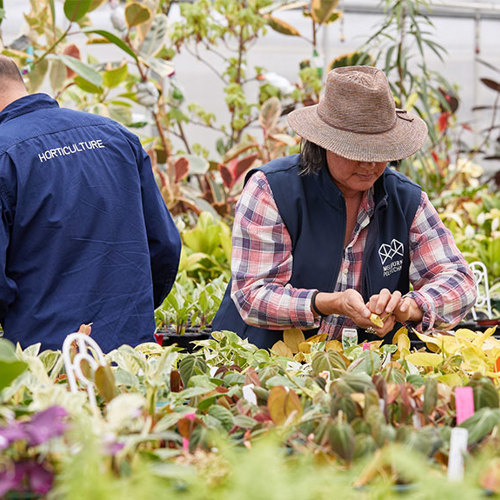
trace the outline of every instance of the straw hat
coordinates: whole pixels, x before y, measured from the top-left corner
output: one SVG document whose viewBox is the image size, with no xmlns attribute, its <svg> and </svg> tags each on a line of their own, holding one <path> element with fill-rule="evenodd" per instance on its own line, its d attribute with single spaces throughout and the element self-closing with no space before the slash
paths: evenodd
<svg viewBox="0 0 500 500">
<path fill-rule="evenodd" d="M 328 74 L 324 94 L 318 105 L 311 106 L 295 110 L 288 115 L 288 122 L 294 131 L 303 138 L 345 158 L 358 161 L 391 161 L 405 158 L 415 153 L 423 144 L 427 136 L 427 127 L 424 121 L 415 115 L 396 108 L 387 78 L 381 70 L 368 66 L 337 67 Z"/>
</svg>

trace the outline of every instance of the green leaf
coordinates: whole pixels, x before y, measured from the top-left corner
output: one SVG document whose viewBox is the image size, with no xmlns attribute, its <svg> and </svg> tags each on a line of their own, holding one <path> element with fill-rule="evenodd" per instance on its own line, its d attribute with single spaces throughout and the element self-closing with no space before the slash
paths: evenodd
<svg viewBox="0 0 500 500">
<path fill-rule="evenodd" d="M 105 38 L 110 43 L 112 43 L 138 61 L 138 56 L 134 52 L 125 42 L 115 35 L 105 30 L 86 29 L 81 32 L 88 34 L 92 33 L 97 34 Z"/>
<path fill-rule="evenodd" d="M 377 372 L 381 365 L 381 361 L 380 357 L 376 352 L 372 351 L 364 351 L 364 353 L 357 359 L 351 363 L 348 368 L 348 372 L 355 373 L 366 373 L 370 375 L 374 375 Z"/>
<path fill-rule="evenodd" d="M 334 377 L 338 376 L 339 371 L 344 371 L 346 368 L 345 362 L 339 353 L 338 353 L 331 350 L 327 351 L 320 351 L 315 353 L 313 357 L 311 362 L 312 370 L 312 374 L 315 376 L 324 371 L 328 371 L 330 375 Z"/>
<path fill-rule="evenodd" d="M 203 359 L 192 355 L 188 355 L 180 362 L 179 367 L 179 372 L 180 372 L 184 387 L 187 387 L 190 378 L 194 375 L 208 373 L 208 367 Z"/>
<path fill-rule="evenodd" d="M 49 73 L 49 77 L 51 85 L 53 91 L 56 92 L 62 89 L 67 76 L 67 72 L 66 67 L 61 61 L 55 59 L 51 63 L 51 65 Z"/>
<path fill-rule="evenodd" d="M 468 440 L 468 444 L 470 445 L 479 441 L 491 432 L 495 426 L 500 424 L 500 409 L 493 409 L 485 407 L 476 412 L 469 418 L 463 422 L 459 426 L 467 429 L 469 433 Z"/>
<path fill-rule="evenodd" d="M 130 29 L 149 20 L 152 16 L 151 10 L 147 7 L 140 4 L 136 2 L 132 2 L 127 5 L 125 9 L 125 17 L 127 24 Z"/>
<path fill-rule="evenodd" d="M 45 58 L 40 61 L 36 63 L 28 74 L 29 84 L 29 89 L 31 93 L 36 92 L 42 84 L 44 80 L 49 66 L 49 62 L 47 58 Z"/>
<path fill-rule="evenodd" d="M 14 346 L 10 341 L 0 338 L 0 391 L 11 384 L 15 379 L 27 369 L 27 364 L 19 360 L 16 354 Z"/>
<path fill-rule="evenodd" d="M 73 79 L 74 83 L 82 90 L 87 93 L 99 94 L 103 92 L 103 91 L 102 87 L 96 86 L 92 84 L 80 76 L 76 75 Z"/>
<path fill-rule="evenodd" d="M 132 118 L 132 114 L 129 108 L 121 105 L 119 106 L 113 106 L 108 106 L 109 117 L 115 121 L 119 122 L 125 125 L 131 122 Z"/>
<path fill-rule="evenodd" d="M 55 26 L 56 20 L 56 16 L 54 0 L 49 0 L 49 4 L 52 18 L 52 22 Z"/>
<path fill-rule="evenodd" d="M 105 87 L 112 88 L 116 87 L 126 79 L 128 74 L 128 69 L 127 64 L 123 64 L 118 67 L 110 69 L 105 71 L 103 75 L 103 83 Z"/>
<path fill-rule="evenodd" d="M 89 11 L 92 1 L 93 0 L 66 0 L 64 4 L 64 12 L 67 18 L 71 22 L 77 21 L 80 19 Z"/>
<path fill-rule="evenodd" d="M 55 56 L 58 58 L 69 68 L 79 75 L 84 79 L 96 87 L 100 87 L 102 84 L 102 76 L 95 70 L 89 65 L 71 56 L 60 54 L 62 55 Z"/>
<path fill-rule="evenodd" d="M 223 427 L 226 431 L 230 431 L 234 425 L 234 421 L 232 413 L 226 408 L 218 404 L 214 404 L 209 409 L 208 414 L 213 417 L 220 421 Z"/>
</svg>

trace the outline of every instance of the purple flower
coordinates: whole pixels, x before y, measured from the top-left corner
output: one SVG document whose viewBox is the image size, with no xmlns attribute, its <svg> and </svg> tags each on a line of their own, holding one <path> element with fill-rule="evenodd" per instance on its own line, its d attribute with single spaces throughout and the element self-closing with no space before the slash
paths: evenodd
<svg viewBox="0 0 500 500">
<path fill-rule="evenodd" d="M 66 427 L 66 423 L 62 420 L 68 415 L 65 409 L 59 406 L 53 406 L 33 416 L 31 421 L 22 423 L 28 436 L 28 442 L 32 447 L 43 443 L 49 440 L 50 438 L 62 435 Z"/>
<path fill-rule="evenodd" d="M 62 435 L 65 429 L 66 425 L 63 419 L 67 416 L 66 410 L 59 406 L 53 406 L 32 416 L 31 420 L 23 422 L 15 421 L 10 422 L 7 426 L 0 428 L 0 450 L 8 447 L 12 442 L 16 441 L 25 440 L 31 446 L 35 446 L 43 443 L 54 437 Z"/>
<path fill-rule="evenodd" d="M 11 467 L 0 472 L 0 497 L 10 491 L 18 491 L 31 492 L 41 494 L 47 494 L 50 490 L 52 486 L 54 478 L 52 472 L 46 469 L 43 464 L 30 460 L 31 461 L 14 462 Z"/>
</svg>

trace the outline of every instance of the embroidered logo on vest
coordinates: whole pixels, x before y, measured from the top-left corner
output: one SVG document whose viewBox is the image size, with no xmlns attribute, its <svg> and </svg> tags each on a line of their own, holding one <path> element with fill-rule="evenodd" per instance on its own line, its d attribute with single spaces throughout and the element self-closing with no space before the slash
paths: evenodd
<svg viewBox="0 0 500 500">
<path fill-rule="evenodd" d="M 401 271 L 402 267 L 403 259 L 395 259 L 396 256 L 400 256 L 403 257 L 404 253 L 404 246 L 399 240 L 393 239 L 389 245 L 385 243 L 380 246 L 378 252 L 381 262 L 383 266 L 383 276 L 386 277 L 394 273 Z"/>
</svg>

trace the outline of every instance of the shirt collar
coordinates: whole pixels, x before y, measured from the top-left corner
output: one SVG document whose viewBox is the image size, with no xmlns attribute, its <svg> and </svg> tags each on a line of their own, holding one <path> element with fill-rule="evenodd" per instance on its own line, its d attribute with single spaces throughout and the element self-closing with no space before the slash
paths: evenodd
<svg viewBox="0 0 500 500">
<path fill-rule="evenodd" d="M 8 121 L 21 115 L 45 108 L 59 107 L 58 103 L 53 98 L 46 94 L 41 93 L 37 93 L 19 98 L 8 105 L 0 112 L 0 124 Z"/>
</svg>

